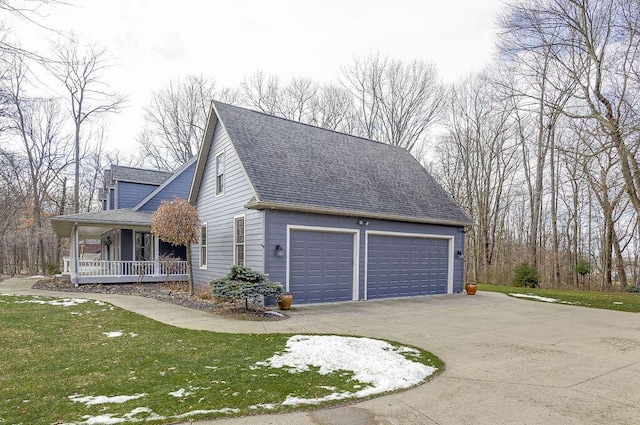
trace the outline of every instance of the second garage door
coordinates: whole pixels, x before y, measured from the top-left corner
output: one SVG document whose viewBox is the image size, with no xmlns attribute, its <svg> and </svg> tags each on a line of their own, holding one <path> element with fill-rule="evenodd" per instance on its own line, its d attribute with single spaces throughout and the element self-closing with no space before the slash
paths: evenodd
<svg viewBox="0 0 640 425">
<path fill-rule="evenodd" d="M 449 257 L 449 239 L 379 235 L 369 235 L 367 249 L 367 299 L 387 298 L 391 297 L 438 294 L 446 294 L 448 285 Z"/>
<path fill-rule="evenodd" d="M 352 300 L 353 289 L 354 235 L 350 233 L 301 230 L 291 230 L 289 242 L 289 290 L 293 293 L 294 303 L 307 303 L 328 302 Z"/>
</svg>

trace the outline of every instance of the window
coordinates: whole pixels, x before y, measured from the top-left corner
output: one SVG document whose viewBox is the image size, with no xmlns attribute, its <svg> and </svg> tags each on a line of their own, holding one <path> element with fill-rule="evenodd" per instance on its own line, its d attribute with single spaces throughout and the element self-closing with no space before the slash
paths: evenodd
<svg viewBox="0 0 640 425">
<path fill-rule="evenodd" d="M 150 233 L 144 232 L 135 232 L 135 261 L 153 261 L 153 240 Z"/>
<path fill-rule="evenodd" d="M 203 223 L 200 228 L 200 242 L 199 240 L 200 248 L 199 252 L 200 260 L 199 266 L 202 270 L 207 268 L 207 224 Z"/>
<path fill-rule="evenodd" d="M 220 195 L 224 193 L 224 152 L 217 155 L 216 158 L 216 195 Z"/>
<path fill-rule="evenodd" d="M 239 216 L 234 218 L 234 264 L 242 266 L 245 265 L 245 216 Z"/>
</svg>

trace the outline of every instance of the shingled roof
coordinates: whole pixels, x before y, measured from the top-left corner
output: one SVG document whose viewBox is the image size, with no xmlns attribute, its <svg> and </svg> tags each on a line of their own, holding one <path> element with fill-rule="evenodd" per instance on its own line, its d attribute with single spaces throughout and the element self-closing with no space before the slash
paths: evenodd
<svg viewBox="0 0 640 425">
<path fill-rule="evenodd" d="M 116 181 L 123 181 L 157 185 L 161 184 L 174 173 L 168 172 L 131 167 L 112 165 L 109 173 L 112 184 Z"/>
<path fill-rule="evenodd" d="M 214 111 L 228 133 L 258 197 L 247 204 L 248 208 L 272 208 L 409 221 L 464 225 L 472 224 L 471 220 L 426 170 L 405 149 L 297 122 L 214 101 Z"/>
</svg>

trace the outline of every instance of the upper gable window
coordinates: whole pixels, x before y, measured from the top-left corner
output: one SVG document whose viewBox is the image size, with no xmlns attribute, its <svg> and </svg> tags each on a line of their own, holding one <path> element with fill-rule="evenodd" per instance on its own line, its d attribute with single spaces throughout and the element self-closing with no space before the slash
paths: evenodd
<svg viewBox="0 0 640 425">
<path fill-rule="evenodd" d="M 216 195 L 220 195 L 224 193 L 224 152 L 217 155 L 215 163 L 216 170 L 215 168 L 216 174 L 216 187 L 215 191 Z"/>
</svg>

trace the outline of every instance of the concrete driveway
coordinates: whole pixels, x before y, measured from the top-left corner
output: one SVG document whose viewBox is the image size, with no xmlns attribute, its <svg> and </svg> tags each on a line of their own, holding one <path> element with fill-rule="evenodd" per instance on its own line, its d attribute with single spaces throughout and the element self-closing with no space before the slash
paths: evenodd
<svg viewBox="0 0 640 425">
<path fill-rule="evenodd" d="M 277 322 L 253 322 L 233 321 L 184 308 L 137 297 L 91 294 L 80 295 L 103 300 L 164 322 L 188 328 L 232 332 L 336 333 L 388 339 L 421 347 L 434 353 L 446 362 L 446 371 L 432 381 L 411 390 L 362 402 L 346 407 L 280 415 L 270 415 L 200 422 L 204 424 L 235 425 L 282 424 L 293 425 L 456 424 L 640 424 L 640 314 L 609 311 L 515 299 L 502 294 L 479 291 L 476 296 L 456 295 L 350 303 L 294 308 L 289 320 Z M 43 293 L 27 289 L 26 282 L 20 285 L 13 280 L 0 284 L 0 293 Z"/>
</svg>

